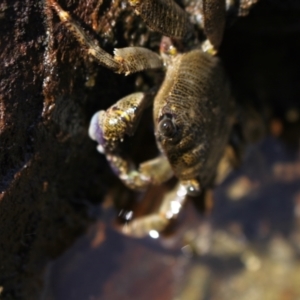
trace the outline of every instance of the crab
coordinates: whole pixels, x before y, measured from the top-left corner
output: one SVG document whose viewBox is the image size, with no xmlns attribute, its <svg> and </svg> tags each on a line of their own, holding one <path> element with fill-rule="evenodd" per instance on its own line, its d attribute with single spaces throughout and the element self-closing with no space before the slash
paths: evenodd
<svg viewBox="0 0 300 300">
<path fill-rule="evenodd" d="M 199 47 L 180 54 L 173 44 L 173 40 L 183 40 L 190 35 L 193 29 L 187 13 L 172 0 L 127 0 L 135 13 L 141 16 L 148 27 L 164 35 L 160 55 L 148 49 L 140 47 L 131 47 L 115 49 L 114 56 L 103 50 L 55 0 L 47 0 L 48 4 L 55 10 L 61 20 L 70 30 L 78 40 L 99 63 L 115 72 L 127 75 L 144 70 L 162 68 L 166 70 L 165 78 L 154 99 L 150 92 L 138 92 L 124 97 L 105 111 L 99 111 L 92 118 L 89 129 L 89 136 L 98 143 L 98 150 L 105 155 L 111 167 L 125 185 L 134 190 L 143 190 L 153 184 L 161 184 L 174 176 L 179 180 L 174 189 L 166 194 L 157 212 L 143 217 L 134 219 L 123 227 L 124 233 L 137 237 L 146 235 L 150 232 L 161 232 L 171 220 L 177 217 L 184 204 L 187 195 L 197 196 L 214 183 L 220 183 L 231 168 L 234 155 L 229 141 L 236 119 L 236 107 L 231 93 L 230 84 L 220 61 L 216 54 L 221 43 L 225 24 L 226 10 L 225 0 L 202 0 L 203 26 L 206 39 Z M 125 136 L 134 134 L 144 111 L 153 101 L 153 117 L 156 141 L 160 154 L 155 158 L 135 166 L 131 160 L 124 158 L 121 154 L 122 142 Z"/>
</svg>

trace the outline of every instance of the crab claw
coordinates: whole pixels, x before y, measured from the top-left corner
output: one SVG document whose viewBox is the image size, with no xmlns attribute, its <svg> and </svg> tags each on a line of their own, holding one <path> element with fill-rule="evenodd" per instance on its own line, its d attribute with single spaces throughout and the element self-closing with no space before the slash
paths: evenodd
<svg viewBox="0 0 300 300">
<path fill-rule="evenodd" d="M 120 143 L 123 143 L 124 137 L 128 130 L 126 121 L 123 120 L 127 115 L 121 111 L 114 105 L 106 111 L 102 110 L 94 114 L 91 120 L 90 125 L 88 130 L 90 138 L 98 143 L 97 149 L 100 153 L 104 154 L 113 153 L 119 152 Z"/>
<path fill-rule="evenodd" d="M 103 131 L 101 124 L 105 114 L 105 111 L 101 110 L 103 111 L 98 111 L 98 112 L 94 114 L 90 122 L 89 131 L 88 129 L 89 136 L 90 138 L 98 143 L 97 149 L 99 152 L 104 154 L 105 152 L 105 141 Z"/>
</svg>

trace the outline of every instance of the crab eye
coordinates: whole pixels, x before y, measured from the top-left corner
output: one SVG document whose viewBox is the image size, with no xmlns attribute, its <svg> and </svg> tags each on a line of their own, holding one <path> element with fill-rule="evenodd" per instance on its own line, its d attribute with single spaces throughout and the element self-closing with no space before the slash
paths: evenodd
<svg viewBox="0 0 300 300">
<path fill-rule="evenodd" d="M 159 132 L 163 135 L 163 136 L 171 138 L 172 137 L 176 134 L 177 130 L 177 128 L 173 121 L 173 119 L 171 115 L 167 114 L 165 114 L 160 121 L 158 127 Z"/>
</svg>

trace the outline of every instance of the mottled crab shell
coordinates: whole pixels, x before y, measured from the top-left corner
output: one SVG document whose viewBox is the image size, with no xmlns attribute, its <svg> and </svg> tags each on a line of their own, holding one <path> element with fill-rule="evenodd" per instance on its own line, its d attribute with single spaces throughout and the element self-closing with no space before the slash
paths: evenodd
<svg viewBox="0 0 300 300">
<path fill-rule="evenodd" d="M 224 152 L 234 120 L 234 105 L 231 96 L 229 83 L 219 59 L 203 52 L 200 49 L 176 56 L 168 67 L 165 79 L 154 101 L 154 119 L 156 126 L 156 136 L 158 143 L 160 149 L 167 157 L 177 178 L 182 181 L 187 180 L 199 179 L 201 187 L 209 184 L 215 174 L 217 166 Z M 164 122 L 165 118 L 169 118 L 174 125 L 174 132 L 173 136 L 166 136 L 161 129 L 161 122 Z"/>
</svg>

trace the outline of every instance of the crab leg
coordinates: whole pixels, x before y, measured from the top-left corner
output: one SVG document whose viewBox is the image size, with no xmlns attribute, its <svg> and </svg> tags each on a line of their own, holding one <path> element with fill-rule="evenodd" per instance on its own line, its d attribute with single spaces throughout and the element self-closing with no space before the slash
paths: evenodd
<svg viewBox="0 0 300 300">
<path fill-rule="evenodd" d="M 88 53 L 95 57 L 97 59 L 98 63 L 112 70 L 117 73 L 123 73 L 127 75 L 131 73 L 138 72 L 147 69 L 163 68 L 163 62 L 159 55 L 145 48 L 139 47 L 130 47 L 118 49 L 115 49 L 113 56 L 102 49 L 82 28 L 75 20 L 73 20 L 69 13 L 63 10 L 55 0 L 46 0 L 49 5 L 54 8 L 62 22 L 64 22 L 74 35 L 79 42 L 87 48 Z"/>
<path fill-rule="evenodd" d="M 189 21 L 188 14 L 182 9 L 172 0 L 129 0 L 129 4 L 135 9 L 136 14 L 140 15 L 148 27 L 167 36 L 175 38 L 183 38 L 187 36 L 190 31 L 191 31 L 192 27 Z"/>
<path fill-rule="evenodd" d="M 206 36 L 215 49 L 218 49 L 222 41 L 225 26 L 226 14 L 226 5 L 225 0 L 203 0 L 202 2 L 203 8 L 202 6 L 203 14 L 203 28 Z"/>
<path fill-rule="evenodd" d="M 155 184 L 159 184 L 165 182 L 173 176 L 173 172 L 169 163 L 165 156 L 159 156 L 155 158 L 142 163 L 137 167 L 130 161 L 132 160 L 124 159 L 122 156 L 114 154 L 106 154 L 106 157 L 111 167 L 123 183 L 129 188 L 135 190 L 142 190 L 146 189 L 150 185 Z"/>
<path fill-rule="evenodd" d="M 171 220 L 176 218 L 181 211 L 184 204 L 186 200 L 187 191 L 185 187 L 181 184 L 177 184 L 174 189 L 167 193 L 164 197 L 157 212 L 143 217 L 137 218 L 131 221 L 122 227 L 121 230 L 124 234 L 134 237 L 142 237 L 148 235 L 152 236 L 156 238 L 159 236 L 159 232 L 163 231 Z"/>
<path fill-rule="evenodd" d="M 129 0 L 129 4 L 135 9 L 136 14 L 140 15 L 148 27 L 169 37 L 182 39 L 188 36 L 192 31 L 192 26 L 189 20 L 188 14 L 175 3 L 174 0 Z M 203 20 L 201 26 L 203 29 L 207 38 L 204 48 L 213 54 L 214 54 L 219 47 L 222 41 L 225 24 L 226 14 L 226 0 L 202 0 L 202 14 Z"/>
</svg>

